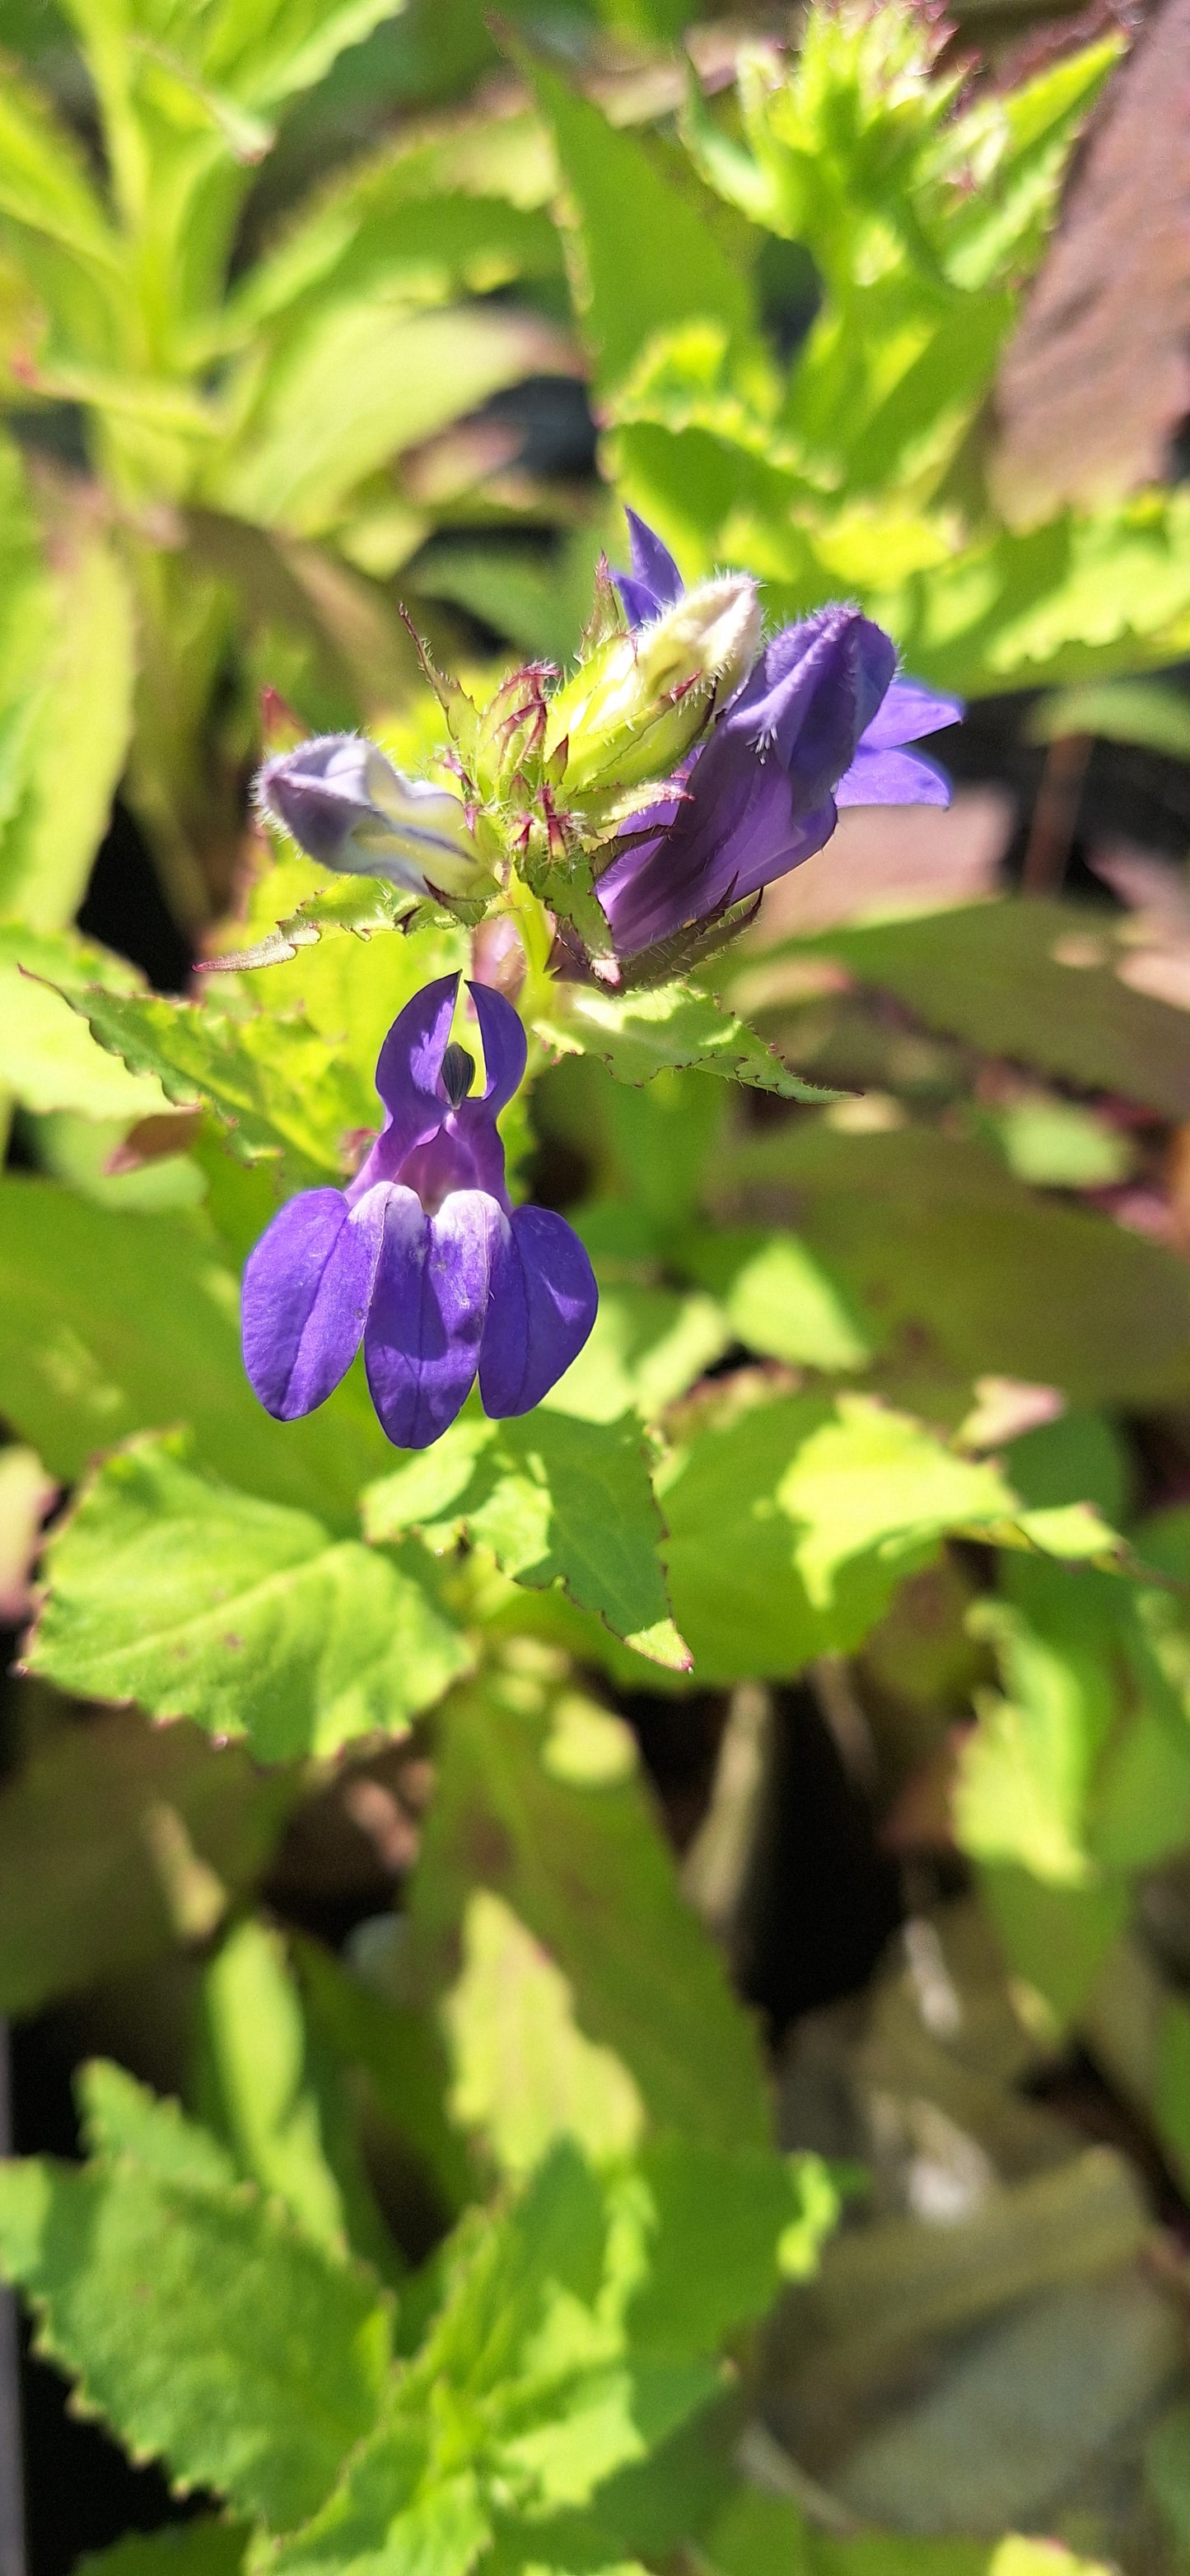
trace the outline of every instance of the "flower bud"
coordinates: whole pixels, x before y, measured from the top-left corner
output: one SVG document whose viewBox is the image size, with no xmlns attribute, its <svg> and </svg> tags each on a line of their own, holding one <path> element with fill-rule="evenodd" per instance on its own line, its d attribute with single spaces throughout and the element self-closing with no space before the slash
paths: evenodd
<svg viewBox="0 0 1190 2576">
<path fill-rule="evenodd" d="M 315 738 L 266 762 L 257 777 L 256 794 L 260 809 L 320 865 L 345 873 L 378 877 L 416 893 L 469 891 L 482 870 L 461 800 L 447 788 L 402 775 L 376 746 L 360 736 L 341 734 Z"/>
<path fill-rule="evenodd" d="M 716 707 L 729 699 L 751 668 L 760 645 L 761 621 L 755 581 L 735 572 L 704 582 L 685 592 L 656 618 L 634 632 L 614 634 L 599 646 L 552 702 L 547 752 L 568 736 L 566 791 L 635 785 L 648 778 L 665 776 L 694 744 Z"/>
<path fill-rule="evenodd" d="M 479 719 L 471 766 L 480 794 L 486 796 L 508 790 L 527 764 L 532 766 L 545 739 L 547 723 L 546 681 L 557 676 L 556 667 L 547 663 L 530 663 L 513 672 L 500 686 Z"/>
</svg>

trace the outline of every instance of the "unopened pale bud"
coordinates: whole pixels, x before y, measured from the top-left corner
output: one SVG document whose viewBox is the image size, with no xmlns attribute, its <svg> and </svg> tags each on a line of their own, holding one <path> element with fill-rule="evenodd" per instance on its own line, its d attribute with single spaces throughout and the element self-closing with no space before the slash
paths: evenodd
<svg viewBox="0 0 1190 2576">
<path fill-rule="evenodd" d="M 567 740 L 566 786 L 569 793 L 617 785 L 627 787 L 667 774 L 694 744 L 715 709 L 730 697 L 751 668 L 760 645 L 761 619 L 755 582 L 748 575 L 732 573 L 694 586 L 653 621 L 633 632 L 614 635 L 603 642 L 551 703 L 547 751 Z"/>
<path fill-rule="evenodd" d="M 462 801 L 446 787 L 402 775 L 375 745 L 354 734 L 314 738 L 265 763 L 255 788 L 260 808 L 318 863 L 337 872 L 376 876 L 415 893 L 459 894 L 471 889 L 482 872 Z"/>
</svg>

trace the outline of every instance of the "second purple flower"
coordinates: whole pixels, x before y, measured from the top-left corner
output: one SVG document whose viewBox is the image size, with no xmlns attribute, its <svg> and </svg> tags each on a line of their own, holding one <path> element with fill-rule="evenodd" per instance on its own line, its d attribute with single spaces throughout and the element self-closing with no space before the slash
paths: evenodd
<svg viewBox="0 0 1190 2576">
<path fill-rule="evenodd" d="M 949 803 L 949 784 L 932 762 L 904 746 L 959 719 L 962 703 L 897 674 L 896 648 L 884 630 L 853 607 L 833 604 L 786 628 L 770 642 L 703 744 L 652 808 L 623 832 L 624 849 L 599 876 L 596 889 L 620 958 L 627 959 L 715 918 L 819 852 L 835 829 L 839 807 L 851 804 Z M 633 627 L 670 607 L 683 590 L 679 570 L 654 532 L 629 511 L 634 572 L 617 577 L 625 611 Z"/>
</svg>

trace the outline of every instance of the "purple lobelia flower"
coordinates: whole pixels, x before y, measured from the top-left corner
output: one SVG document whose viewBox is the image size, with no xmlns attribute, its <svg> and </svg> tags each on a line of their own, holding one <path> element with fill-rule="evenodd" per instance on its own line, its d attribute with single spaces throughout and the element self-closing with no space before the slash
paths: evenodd
<svg viewBox="0 0 1190 2576">
<path fill-rule="evenodd" d="M 248 1258 L 243 1289 L 243 1350 L 248 1377 L 266 1410 L 285 1421 L 311 1412 L 334 1390 L 363 1342 L 369 1390 L 386 1434 L 399 1448 L 426 1448 L 454 1421 L 477 1375 L 484 1409 L 495 1419 L 527 1413 L 560 1377 L 585 1343 L 596 1316 L 597 1290 L 586 1251 L 560 1214 L 509 1202 L 496 1119 L 525 1074 L 526 1034 L 517 1013 L 499 993 L 471 984 L 486 1068 L 486 1089 L 473 1095 L 474 1060 L 449 1038 L 459 979 L 452 975 L 427 984 L 399 1014 L 381 1048 L 375 1076 L 386 1120 L 360 1171 L 346 1189 L 320 1188 L 294 1197 L 276 1216 Z"/>
<path fill-rule="evenodd" d="M 905 745 L 959 718 L 961 703 L 897 676 L 895 647 L 881 628 L 851 607 L 829 607 L 782 631 L 765 650 L 696 755 L 657 804 L 623 835 L 627 847 L 598 878 L 597 891 L 620 957 L 629 958 L 721 914 L 816 853 L 833 833 L 840 805 L 881 802 L 947 804 L 950 790 L 942 771 Z M 630 514 L 634 573 L 619 580 L 628 616 L 651 615 L 678 571 L 653 533 Z"/>
</svg>

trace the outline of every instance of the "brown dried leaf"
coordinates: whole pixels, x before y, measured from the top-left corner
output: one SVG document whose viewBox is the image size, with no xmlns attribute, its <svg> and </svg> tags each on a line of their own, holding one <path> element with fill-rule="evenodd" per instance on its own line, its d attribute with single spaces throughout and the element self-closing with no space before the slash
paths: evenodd
<svg viewBox="0 0 1190 2576">
<path fill-rule="evenodd" d="M 1163 477 L 1170 436 L 1190 411 L 1190 0 L 1165 0 L 1113 82 L 1068 196 L 1064 219 L 1036 281 L 1002 367 L 997 393 L 999 435 L 990 470 L 995 498 L 1010 523 L 1022 525 L 1047 517 L 1064 504 L 1093 505 Z"/>
</svg>

